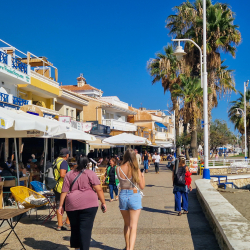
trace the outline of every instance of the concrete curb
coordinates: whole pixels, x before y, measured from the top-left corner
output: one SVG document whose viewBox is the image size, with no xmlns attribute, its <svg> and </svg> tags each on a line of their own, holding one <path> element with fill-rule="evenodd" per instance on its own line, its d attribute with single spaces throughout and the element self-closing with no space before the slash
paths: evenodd
<svg viewBox="0 0 250 250">
<path fill-rule="evenodd" d="M 244 217 L 215 189 L 211 186 L 210 180 L 201 179 L 195 181 L 197 189 L 197 197 L 214 232 L 221 249 L 224 250 L 233 249 L 242 250 L 246 250 L 250 248 L 250 222 Z"/>
</svg>

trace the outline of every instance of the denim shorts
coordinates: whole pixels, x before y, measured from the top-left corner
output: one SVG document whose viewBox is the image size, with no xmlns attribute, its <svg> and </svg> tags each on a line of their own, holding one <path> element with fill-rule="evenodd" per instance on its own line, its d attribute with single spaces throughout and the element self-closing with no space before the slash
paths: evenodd
<svg viewBox="0 0 250 250">
<path fill-rule="evenodd" d="M 136 192 L 135 194 L 133 190 L 123 189 L 121 189 L 119 196 L 119 206 L 120 210 L 130 210 L 128 209 L 135 210 L 142 209 L 142 204 L 141 199 L 142 199 L 140 194 L 137 190 L 137 194 Z"/>
</svg>

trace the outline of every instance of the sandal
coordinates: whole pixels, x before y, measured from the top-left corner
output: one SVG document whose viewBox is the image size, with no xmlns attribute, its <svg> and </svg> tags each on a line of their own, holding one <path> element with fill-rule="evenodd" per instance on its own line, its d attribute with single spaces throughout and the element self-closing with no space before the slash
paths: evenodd
<svg viewBox="0 0 250 250">
<path fill-rule="evenodd" d="M 63 230 L 71 231 L 71 227 L 70 224 L 65 223 L 62 227 Z"/>
<path fill-rule="evenodd" d="M 116 196 L 115 200 L 118 201 L 118 196 Z"/>
<path fill-rule="evenodd" d="M 188 211 L 185 211 L 184 209 L 183 214 L 188 214 Z"/>
<path fill-rule="evenodd" d="M 58 226 L 55 228 L 57 231 L 61 231 L 62 230 L 62 226 Z"/>
<path fill-rule="evenodd" d="M 109 202 L 113 202 L 113 199 L 110 199 Z"/>
<path fill-rule="evenodd" d="M 179 211 L 178 216 L 181 216 L 183 214 L 180 212 Z"/>
</svg>

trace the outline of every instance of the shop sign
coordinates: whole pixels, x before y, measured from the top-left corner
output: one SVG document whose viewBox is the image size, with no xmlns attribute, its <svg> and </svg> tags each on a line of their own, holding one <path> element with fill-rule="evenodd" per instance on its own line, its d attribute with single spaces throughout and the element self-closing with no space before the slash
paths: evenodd
<svg viewBox="0 0 250 250">
<path fill-rule="evenodd" d="M 29 113 L 35 115 L 37 115 L 43 117 L 43 112 L 37 107 L 33 105 L 25 105 L 21 107 L 20 106 L 20 110 L 25 111 L 23 112 Z"/>
<path fill-rule="evenodd" d="M 0 72 L 2 72 L 9 75 L 14 77 L 25 82 L 30 84 L 30 77 L 23 73 L 14 69 L 9 66 L 2 63 L 0 63 Z"/>
<path fill-rule="evenodd" d="M 198 173 L 198 163 L 197 158 L 190 158 L 190 162 L 189 169 L 190 173 L 195 174 L 193 173 Z"/>
<path fill-rule="evenodd" d="M 87 132 L 91 131 L 92 127 L 92 123 L 88 122 L 90 123 L 87 122 L 86 123 L 82 123 L 83 127 L 83 131 L 86 132 Z"/>
<path fill-rule="evenodd" d="M 71 117 L 67 116 L 59 116 L 58 121 L 65 123 L 70 125 L 71 123 Z"/>
<path fill-rule="evenodd" d="M 27 137 L 38 137 L 42 136 L 42 133 L 40 131 L 34 130 L 30 130 L 32 131 L 27 131 Z"/>
</svg>

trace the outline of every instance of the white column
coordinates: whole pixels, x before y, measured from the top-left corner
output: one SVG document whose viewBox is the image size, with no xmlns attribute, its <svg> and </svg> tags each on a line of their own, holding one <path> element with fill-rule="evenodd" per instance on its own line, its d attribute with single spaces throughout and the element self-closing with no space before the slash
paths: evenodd
<svg viewBox="0 0 250 250">
<path fill-rule="evenodd" d="M 204 62 L 203 67 L 204 72 L 203 76 L 204 82 L 203 80 L 204 85 L 203 92 L 203 99 L 204 119 L 204 165 L 203 178 L 208 179 L 210 179 L 210 173 L 208 163 L 209 152 L 208 137 L 208 102 L 207 83 L 207 61 L 206 42 L 206 0 L 203 0 L 203 64 Z"/>
</svg>

